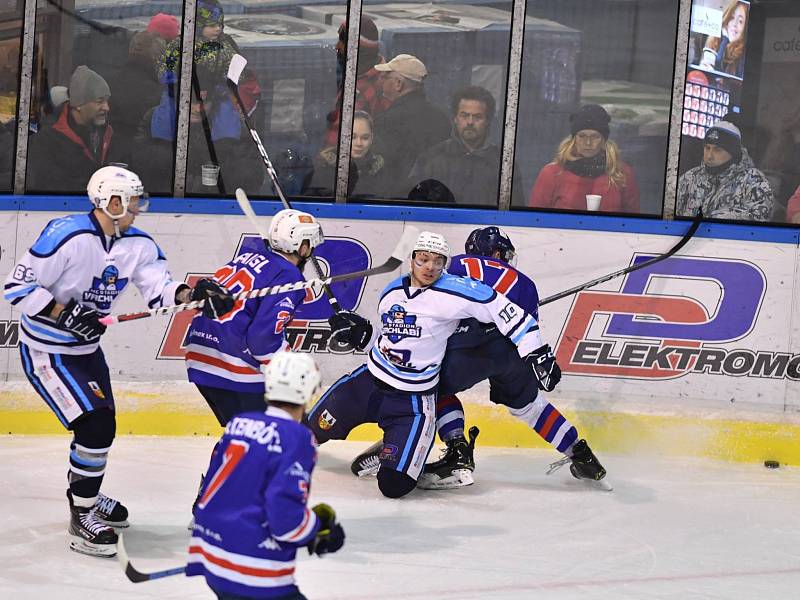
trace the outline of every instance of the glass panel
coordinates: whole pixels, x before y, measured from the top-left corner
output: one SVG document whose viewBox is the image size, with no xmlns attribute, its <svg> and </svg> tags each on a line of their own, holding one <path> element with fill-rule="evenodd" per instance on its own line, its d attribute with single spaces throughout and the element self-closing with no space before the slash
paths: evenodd
<svg viewBox="0 0 800 600">
<path fill-rule="evenodd" d="M 24 2 L 20 0 L 1 0 L 0 5 L 0 192 L 10 192 L 13 188 L 13 179 L 16 133 L 16 121 L 19 85 L 19 71 L 22 25 L 24 13 Z"/>
<path fill-rule="evenodd" d="M 146 116 L 159 102 L 166 89 L 158 81 L 156 67 L 170 39 L 178 35 L 182 4 L 170 3 L 172 15 L 161 13 L 144 3 L 98 5 L 94 0 L 57 5 L 42 1 L 37 4 L 36 36 L 26 188 L 32 192 L 84 193 L 89 177 L 98 167 L 114 162 L 128 163 L 135 170 L 141 166 L 136 164 L 137 131 L 141 128 L 146 131 Z M 152 180 L 142 175 L 149 192 L 171 193 L 171 176 L 174 160 L 174 143 L 168 139 L 162 152 L 149 155 L 148 161 L 168 163 L 168 174 L 164 179 Z"/>
<path fill-rule="evenodd" d="M 348 197 L 357 202 L 373 199 L 397 199 L 496 207 L 499 188 L 500 148 L 510 32 L 510 12 L 489 7 L 455 3 L 409 4 L 388 4 L 371 1 L 364 4 L 361 33 L 350 174 Z M 339 27 L 346 19 L 345 7 L 315 6 L 309 9 Z M 315 177 L 335 167 L 335 157 L 326 145 L 315 159 Z M 310 188 L 308 193 L 319 193 L 321 188 Z"/>
<path fill-rule="evenodd" d="M 200 90 L 206 117 L 204 121 L 200 102 L 193 101 L 186 186 L 187 193 L 213 196 L 222 193 L 229 195 L 239 186 L 250 194 L 274 197 L 275 193 L 258 150 L 241 119 L 236 99 L 226 90 L 225 75 L 230 57 L 235 51 L 247 59 L 247 67 L 240 80 L 238 90 L 251 120 L 276 170 L 282 190 L 289 198 L 301 195 L 313 175 L 313 158 L 321 148 L 328 124 L 327 116 L 336 102 L 336 27 L 307 13 L 305 5 L 289 3 L 271 5 L 266 13 L 265 0 L 239 0 L 235 2 L 223 2 L 224 28 L 220 34 L 207 24 L 214 24 L 214 3 L 202 0 L 197 7 L 206 6 L 207 18 L 199 10 L 194 77 Z M 203 179 L 203 165 L 219 164 L 219 179 Z M 333 195 L 333 171 L 325 183 L 329 196 Z M 338 129 L 333 133 L 332 144 L 338 143 Z"/>
<path fill-rule="evenodd" d="M 761 222 L 800 222 L 800 194 L 796 194 L 800 181 L 800 113 L 796 99 L 800 89 L 800 82 L 794 74 L 800 61 L 800 46 L 797 42 L 797 33 L 800 28 L 800 3 L 787 0 L 760 4 L 739 0 L 693 0 L 683 117 L 676 214 L 690 217 L 701 205 L 707 218 Z"/>
<path fill-rule="evenodd" d="M 513 205 L 578 211 L 597 210 L 606 212 L 660 214 L 662 210 L 678 9 L 676 0 L 528 0 L 526 30 L 522 68 L 515 161 L 517 168 Z"/>
</svg>

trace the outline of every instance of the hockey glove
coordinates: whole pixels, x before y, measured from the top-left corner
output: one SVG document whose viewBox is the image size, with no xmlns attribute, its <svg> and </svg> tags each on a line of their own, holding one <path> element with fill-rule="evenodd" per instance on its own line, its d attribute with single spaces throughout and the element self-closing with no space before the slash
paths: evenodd
<svg viewBox="0 0 800 600">
<path fill-rule="evenodd" d="M 93 341 L 100 337 L 106 330 L 106 326 L 99 322 L 100 314 L 95 310 L 80 304 L 75 299 L 71 299 L 66 305 L 56 320 L 56 326 L 63 330 L 68 331 L 81 340 L 85 342 Z"/>
<path fill-rule="evenodd" d="M 209 319 L 216 319 L 226 314 L 232 310 L 235 303 L 229 290 L 212 279 L 205 278 L 199 280 L 192 291 L 191 301 L 205 300 L 202 310 L 202 314 Z"/>
<path fill-rule="evenodd" d="M 328 320 L 329 325 L 331 329 L 331 339 L 340 344 L 349 345 L 358 350 L 364 350 L 369 344 L 372 338 L 373 330 L 371 322 L 353 311 L 342 311 L 331 316 Z"/>
<path fill-rule="evenodd" d="M 526 357 L 526 361 L 530 364 L 538 381 L 539 388 L 544 391 L 549 392 L 553 390 L 559 382 L 561 378 L 561 370 L 557 363 L 555 358 L 549 345 L 544 345 L 531 353 Z"/>
<path fill-rule="evenodd" d="M 312 508 L 320 522 L 320 527 L 315 538 L 308 546 L 309 554 L 316 554 L 319 556 L 337 551 L 343 546 L 345 538 L 344 530 L 336 520 L 335 512 L 329 504 L 321 503 Z"/>
</svg>

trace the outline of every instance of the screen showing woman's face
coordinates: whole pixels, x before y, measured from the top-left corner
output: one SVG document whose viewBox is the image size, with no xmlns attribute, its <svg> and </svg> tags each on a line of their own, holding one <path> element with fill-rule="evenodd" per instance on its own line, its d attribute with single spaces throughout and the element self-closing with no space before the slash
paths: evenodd
<svg viewBox="0 0 800 600">
<path fill-rule="evenodd" d="M 727 26 L 727 34 L 730 41 L 734 42 L 738 41 L 742 38 L 746 24 L 746 10 L 743 5 L 738 5 L 732 17 Z"/>
</svg>

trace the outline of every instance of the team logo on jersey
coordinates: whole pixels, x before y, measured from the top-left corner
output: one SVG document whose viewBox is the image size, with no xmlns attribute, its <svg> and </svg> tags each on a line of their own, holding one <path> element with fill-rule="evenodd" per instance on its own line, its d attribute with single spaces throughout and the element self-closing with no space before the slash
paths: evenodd
<svg viewBox="0 0 800 600">
<path fill-rule="evenodd" d="M 337 420 L 327 409 L 323 411 L 318 420 L 318 424 L 321 429 L 326 431 L 331 429 L 334 425 Z"/>
<path fill-rule="evenodd" d="M 766 275 L 755 265 L 747 261 L 721 258 L 682 257 L 673 257 L 628 275 L 619 292 L 582 292 L 576 296 L 559 340 L 556 356 L 563 372 L 577 375 L 652 380 L 675 379 L 692 373 L 775 379 L 800 379 L 800 354 L 762 350 L 740 345 L 754 330 L 767 289 Z M 649 255 L 635 256 L 634 264 L 650 259 Z"/>
<path fill-rule="evenodd" d="M 405 338 L 409 337 L 420 338 L 421 329 L 416 323 L 417 315 L 408 315 L 406 309 L 399 304 L 395 304 L 390 308 L 388 312 L 382 314 L 381 318 L 383 325 L 382 332 L 391 342 L 395 343 Z"/>
<path fill-rule="evenodd" d="M 307 481 L 310 479 L 309 474 L 299 462 L 295 461 L 285 472 L 287 475 L 291 476 L 298 477 Z"/>
<path fill-rule="evenodd" d="M 379 460 L 386 462 L 397 462 L 398 457 L 399 449 L 396 445 L 390 444 L 385 443 L 379 455 Z"/>
<path fill-rule="evenodd" d="M 104 394 L 97 382 L 93 381 L 89 381 L 88 384 L 89 387 L 97 398 L 104 400 L 106 399 Z"/>
<path fill-rule="evenodd" d="M 101 310 L 109 310 L 112 303 L 123 290 L 128 282 L 128 278 L 120 278 L 118 269 L 114 265 L 109 265 L 104 270 L 100 278 L 94 276 L 91 289 L 84 292 L 83 297 L 84 302 L 92 302 Z"/>
</svg>

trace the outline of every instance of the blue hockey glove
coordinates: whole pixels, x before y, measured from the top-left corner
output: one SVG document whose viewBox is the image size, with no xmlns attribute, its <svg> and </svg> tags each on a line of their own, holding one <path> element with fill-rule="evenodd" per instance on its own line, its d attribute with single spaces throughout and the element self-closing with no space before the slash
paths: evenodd
<svg viewBox="0 0 800 600">
<path fill-rule="evenodd" d="M 525 360 L 530 364 L 538 381 L 539 388 L 544 391 L 549 392 L 555 388 L 561 379 L 561 370 L 557 363 L 555 358 L 549 345 L 545 345 L 530 353 Z"/>
<path fill-rule="evenodd" d="M 369 344 L 372 338 L 373 332 L 373 328 L 371 322 L 353 311 L 342 311 L 331 316 L 328 320 L 329 325 L 331 329 L 331 339 L 340 344 L 349 345 L 358 350 L 364 350 Z"/>
<path fill-rule="evenodd" d="M 106 326 L 99 322 L 100 314 L 95 310 L 80 304 L 75 299 L 71 299 L 66 305 L 56 320 L 56 326 L 63 330 L 68 331 L 78 338 L 85 342 L 96 341 L 106 330 Z"/>
<path fill-rule="evenodd" d="M 216 319 L 226 314 L 232 310 L 235 303 L 229 290 L 212 279 L 205 278 L 198 281 L 192 291 L 191 301 L 206 300 L 201 310 L 204 316 L 211 319 Z"/>
<path fill-rule="evenodd" d="M 320 527 L 315 538 L 308 546 L 309 554 L 316 554 L 319 556 L 337 551 L 343 546 L 345 538 L 344 530 L 336 520 L 335 512 L 329 504 L 321 503 L 312 508 L 320 522 Z"/>
</svg>

